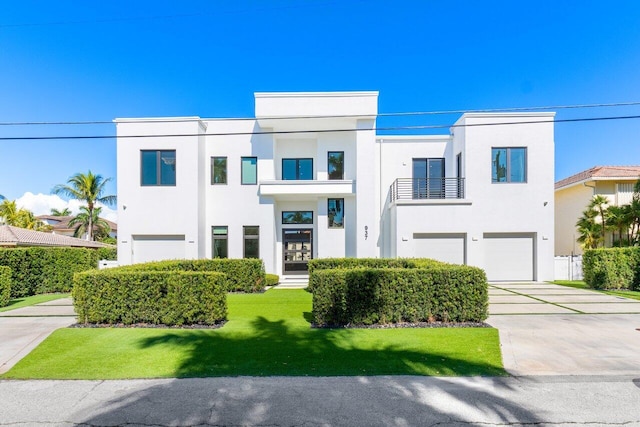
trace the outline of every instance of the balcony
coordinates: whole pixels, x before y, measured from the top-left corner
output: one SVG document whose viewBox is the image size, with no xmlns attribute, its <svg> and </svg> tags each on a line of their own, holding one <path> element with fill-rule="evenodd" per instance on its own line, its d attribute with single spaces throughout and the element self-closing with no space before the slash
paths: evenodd
<svg viewBox="0 0 640 427">
<path fill-rule="evenodd" d="M 399 178 L 394 181 L 390 188 L 390 203 L 405 200 L 410 201 L 433 200 L 433 201 L 454 199 L 459 200 L 465 198 L 464 183 L 464 178 Z"/>
<path fill-rule="evenodd" d="M 283 198 L 290 196 L 338 196 L 351 195 L 355 194 L 355 181 L 351 180 L 262 180 L 260 184 L 259 194 L 263 196 L 271 196 Z"/>
</svg>

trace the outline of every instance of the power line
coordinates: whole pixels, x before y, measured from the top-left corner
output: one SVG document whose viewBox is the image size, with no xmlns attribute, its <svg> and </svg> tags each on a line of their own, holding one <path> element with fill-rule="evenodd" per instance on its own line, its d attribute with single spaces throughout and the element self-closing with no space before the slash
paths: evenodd
<svg viewBox="0 0 640 427">
<path fill-rule="evenodd" d="M 424 111 L 380 113 L 369 116 L 384 117 L 421 116 L 475 113 L 510 112 L 519 112 L 541 110 L 579 109 L 594 108 L 639 106 L 640 101 L 630 101 L 631 102 L 583 104 L 555 105 L 548 106 L 520 107 L 485 109 L 455 110 L 446 110 Z M 304 116 L 271 116 L 256 118 L 249 117 L 233 118 L 199 118 L 194 117 L 178 118 L 153 118 L 153 123 L 177 123 L 207 121 L 240 121 L 273 120 L 318 119 L 331 119 L 369 117 L 360 113 L 359 115 L 326 115 Z M 22 122 L 0 122 L 0 126 L 20 126 L 43 125 L 92 125 L 113 124 L 114 120 L 103 121 L 95 120 L 93 121 L 66 121 L 48 122 L 44 121 Z M 140 118 L 142 119 L 127 119 L 126 123 L 150 123 L 148 119 Z"/>
<path fill-rule="evenodd" d="M 538 120 L 510 122 L 434 125 L 401 126 L 368 128 L 360 129 L 356 128 L 342 129 L 315 129 L 283 131 L 232 132 L 184 134 L 159 134 L 155 135 L 151 134 L 118 136 L 112 135 L 68 136 L 39 136 L 17 137 L 0 137 L 0 141 L 51 140 L 65 140 L 104 139 L 123 138 L 121 139 L 138 138 L 150 138 L 216 136 L 234 136 L 267 135 L 302 134 L 371 131 L 412 130 L 420 130 L 473 127 L 488 126 L 515 125 L 531 124 L 560 123 L 603 121 L 635 119 L 640 119 L 640 115 L 633 115 L 631 116 L 616 116 L 583 118 L 548 120 Z M 379 137 L 391 136 L 393 135 L 376 135 Z"/>
</svg>

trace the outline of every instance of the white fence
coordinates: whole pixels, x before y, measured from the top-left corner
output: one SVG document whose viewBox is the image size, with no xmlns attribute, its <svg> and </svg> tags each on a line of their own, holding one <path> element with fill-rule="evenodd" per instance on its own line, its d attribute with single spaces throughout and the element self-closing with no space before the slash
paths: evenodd
<svg viewBox="0 0 640 427">
<path fill-rule="evenodd" d="M 555 280 L 583 280 L 582 263 L 582 255 L 576 256 L 556 256 L 554 262 Z"/>
<path fill-rule="evenodd" d="M 99 260 L 98 265 L 98 269 L 105 269 L 117 267 L 119 266 L 118 261 L 114 260 Z"/>
</svg>

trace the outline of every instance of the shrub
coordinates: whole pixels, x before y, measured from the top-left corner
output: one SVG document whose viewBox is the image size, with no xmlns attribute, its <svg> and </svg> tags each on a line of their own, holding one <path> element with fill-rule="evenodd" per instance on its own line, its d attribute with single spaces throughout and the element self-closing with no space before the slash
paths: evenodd
<svg viewBox="0 0 640 427">
<path fill-rule="evenodd" d="M 135 324 L 140 323 L 176 325 L 205 324 L 209 325 L 221 322 L 226 318 L 227 311 L 226 298 L 226 277 L 223 273 L 211 272 L 147 271 L 125 271 L 116 269 L 75 273 L 72 295 L 79 323 Z"/>
<path fill-rule="evenodd" d="M 310 284 L 313 288 L 313 316 L 315 324 L 332 326 L 336 325 L 359 324 L 442 321 L 449 322 L 479 322 L 486 319 L 488 306 L 488 287 L 484 271 L 474 267 L 451 265 L 441 265 L 428 269 L 367 268 L 353 269 L 315 270 L 310 276 Z"/>
<path fill-rule="evenodd" d="M 258 259 L 200 259 L 198 260 L 172 260 L 130 265 L 116 268 L 132 271 L 207 271 L 223 273 L 227 275 L 228 291 L 258 292 L 264 290 L 265 284 L 265 272 L 262 260 Z"/>
<path fill-rule="evenodd" d="M 8 267 L 0 266 L 0 307 L 6 306 L 9 302 L 11 298 L 11 269 Z"/>
<path fill-rule="evenodd" d="M 274 286 L 278 284 L 280 279 L 278 275 L 272 274 L 266 274 L 265 277 L 265 282 L 266 286 Z"/>
<path fill-rule="evenodd" d="M 29 247 L 27 248 L 6 248 L 0 249 L 0 265 L 11 267 L 13 284 L 11 293 L 11 297 L 23 297 L 40 293 L 59 292 L 67 292 L 71 290 L 74 273 L 97 268 L 98 259 L 105 256 L 112 258 L 115 254 L 114 249 L 108 248 L 101 249 L 46 247 Z"/>
<path fill-rule="evenodd" d="M 605 248 L 586 250 L 583 256 L 583 273 L 585 282 L 592 288 L 597 289 L 621 289 L 640 290 L 640 247 L 627 247 L 625 248 Z"/>
</svg>

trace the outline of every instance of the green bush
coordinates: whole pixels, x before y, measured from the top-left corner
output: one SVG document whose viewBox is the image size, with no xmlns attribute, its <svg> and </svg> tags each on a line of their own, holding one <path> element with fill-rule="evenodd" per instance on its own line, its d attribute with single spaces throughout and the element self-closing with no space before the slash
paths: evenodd
<svg viewBox="0 0 640 427">
<path fill-rule="evenodd" d="M 98 268 L 97 267 L 98 260 L 104 257 L 114 258 L 116 250 L 109 248 L 100 249 L 45 247 L 30 247 L 26 248 L 6 248 L 0 249 L 0 266 L 8 266 L 12 270 L 12 285 L 11 297 L 23 297 L 41 293 L 62 292 L 67 292 L 71 290 L 74 273 Z"/>
<path fill-rule="evenodd" d="M 278 284 L 280 279 L 278 275 L 272 274 L 266 274 L 265 276 L 266 286 L 274 286 Z"/>
<path fill-rule="evenodd" d="M 640 290 L 640 247 L 624 247 L 622 248 L 604 248 L 588 250 L 585 251 L 582 262 L 584 279 L 588 286 L 595 289 L 619 289 Z"/>
<path fill-rule="evenodd" d="M 228 291 L 260 292 L 264 290 L 265 284 L 265 272 L 262 260 L 258 259 L 201 259 L 197 260 L 172 260 L 130 265 L 116 268 L 133 271 L 210 271 L 223 273 L 227 275 Z"/>
<path fill-rule="evenodd" d="M 9 302 L 11 298 L 11 269 L 8 267 L 0 266 L 0 307 L 6 306 Z"/>
<path fill-rule="evenodd" d="M 428 269 L 406 268 L 375 268 L 316 270 L 310 276 L 310 284 L 313 288 L 313 316 L 315 324 L 325 326 L 382 324 L 404 322 L 428 322 L 433 321 L 456 322 L 479 322 L 486 319 L 488 307 L 488 287 L 484 271 L 474 267 L 451 265 L 441 265 Z"/>
<path fill-rule="evenodd" d="M 170 325 L 215 324 L 225 320 L 227 315 L 226 294 L 226 275 L 215 272 L 143 271 L 125 271 L 117 269 L 85 272 L 75 274 L 73 292 L 74 306 L 80 323 L 132 324 L 141 323 Z"/>
</svg>

